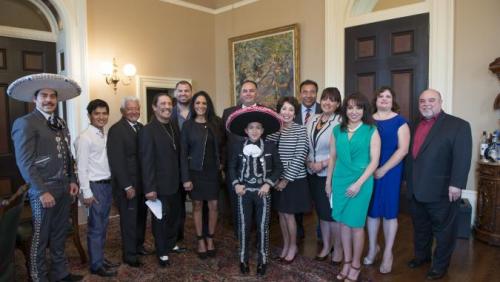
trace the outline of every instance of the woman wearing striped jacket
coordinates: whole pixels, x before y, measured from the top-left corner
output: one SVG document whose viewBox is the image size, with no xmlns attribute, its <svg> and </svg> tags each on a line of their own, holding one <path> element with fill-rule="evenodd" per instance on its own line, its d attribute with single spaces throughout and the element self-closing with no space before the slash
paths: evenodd
<svg viewBox="0 0 500 282">
<path fill-rule="evenodd" d="M 292 263 L 298 250 L 296 242 L 296 224 L 294 214 L 309 212 L 311 208 L 311 200 L 309 194 L 305 162 L 309 145 L 305 127 L 294 122 L 295 114 L 299 106 L 297 100 L 293 97 L 282 97 L 278 102 L 277 111 L 283 119 L 284 125 L 280 131 L 268 136 L 267 140 L 273 141 L 277 143 L 281 161 L 283 164 L 283 172 L 273 192 L 273 208 L 279 212 L 280 225 L 283 237 L 283 249 L 278 259 L 285 263 Z"/>
</svg>

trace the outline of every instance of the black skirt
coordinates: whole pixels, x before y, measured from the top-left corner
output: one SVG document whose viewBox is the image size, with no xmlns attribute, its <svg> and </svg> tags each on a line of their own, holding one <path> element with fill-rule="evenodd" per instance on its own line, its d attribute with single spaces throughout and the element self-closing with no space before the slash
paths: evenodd
<svg viewBox="0 0 500 282">
<path fill-rule="evenodd" d="M 308 213 L 311 209 L 311 198 L 308 187 L 308 183 L 306 178 L 302 178 L 300 179 L 295 179 L 293 182 L 289 182 L 285 189 L 281 191 L 273 190 L 272 196 L 273 206 L 275 210 L 279 212 L 292 214 L 299 213 Z"/>
</svg>

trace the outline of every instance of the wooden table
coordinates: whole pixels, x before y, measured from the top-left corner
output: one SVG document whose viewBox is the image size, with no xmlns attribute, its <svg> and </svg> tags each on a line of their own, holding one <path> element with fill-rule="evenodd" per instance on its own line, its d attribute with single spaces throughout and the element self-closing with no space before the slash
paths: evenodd
<svg viewBox="0 0 500 282">
<path fill-rule="evenodd" d="M 500 163 L 487 163 L 482 161 L 478 161 L 477 171 L 478 179 L 478 195 L 476 219 L 474 230 L 475 230 L 475 236 L 477 239 L 492 245 L 500 246 Z"/>
</svg>

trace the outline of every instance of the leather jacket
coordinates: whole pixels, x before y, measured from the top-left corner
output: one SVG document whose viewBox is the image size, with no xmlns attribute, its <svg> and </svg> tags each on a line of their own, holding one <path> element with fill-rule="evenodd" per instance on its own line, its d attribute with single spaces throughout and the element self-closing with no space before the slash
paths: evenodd
<svg viewBox="0 0 500 282">
<path fill-rule="evenodd" d="M 192 119 L 187 120 L 183 125 L 181 136 L 181 181 L 184 182 L 190 181 L 189 170 L 202 171 L 206 154 L 205 150 L 208 137 L 209 130 L 211 130 L 214 137 L 214 145 L 215 151 L 216 165 L 218 168 L 222 162 L 220 158 L 224 156 L 223 149 L 223 134 L 220 132 L 222 127 L 220 118 L 216 117 L 211 125 L 206 126 L 196 122 Z"/>
</svg>

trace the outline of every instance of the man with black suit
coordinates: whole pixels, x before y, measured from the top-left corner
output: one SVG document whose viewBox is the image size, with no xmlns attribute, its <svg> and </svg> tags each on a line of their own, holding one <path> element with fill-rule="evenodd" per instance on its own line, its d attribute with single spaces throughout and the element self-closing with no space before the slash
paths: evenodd
<svg viewBox="0 0 500 282">
<path fill-rule="evenodd" d="M 233 144 L 244 141 L 244 137 L 239 136 L 232 133 L 226 130 L 225 126 L 228 118 L 232 113 L 239 109 L 243 108 L 257 105 L 256 100 L 258 94 L 257 89 L 258 87 L 256 82 L 251 80 L 245 80 L 242 84 L 240 90 L 239 97 L 239 101 L 238 105 L 227 108 L 223 111 L 222 119 L 224 128 L 220 131 L 225 133 L 226 143 L 229 149 Z M 227 164 L 223 164 L 226 170 L 226 184 L 230 201 L 234 231 L 235 237 L 237 237 L 237 228 L 238 224 L 237 219 L 237 211 L 236 202 L 237 196 L 233 187 L 228 178 L 227 168 Z M 226 160 L 230 159 L 231 150 L 227 150 L 227 156 Z"/>
<path fill-rule="evenodd" d="M 445 275 L 454 249 L 457 232 L 457 216 L 461 191 L 466 188 L 467 180 L 471 162 L 472 144 L 471 129 L 469 123 L 457 117 L 448 114 L 442 111 L 442 100 L 441 95 L 437 90 L 430 89 L 423 91 L 419 98 L 419 110 L 423 118 L 417 125 L 411 142 L 412 154 L 407 157 L 407 168 L 408 196 L 410 200 L 410 210 L 414 227 L 414 246 L 415 258 L 408 263 L 409 268 L 416 268 L 432 260 L 432 264 L 427 276 L 428 280 L 440 279 Z M 436 240 L 436 246 L 432 255 L 433 236 Z"/>
<path fill-rule="evenodd" d="M 170 264 L 168 255 L 172 250 L 176 244 L 178 225 L 180 213 L 180 195 L 179 191 L 180 171 L 179 158 L 180 154 L 180 142 L 178 124 L 171 119 L 173 104 L 172 98 L 165 93 L 159 93 L 153 98 L 152 105 L 154 116 L 152 120 L 139 132 L 139 151 L 143 180 L 143 186 L 146 199 L 154 202 L 161 201 L 162 215 L 161 219 L 153 216 L 152 223 L 153 233 L 155 240 L 156 254 L 157 254 L 160 267 L 164 267 Z"/>
<path fill-rule="evenodd" d="M 320 104 L 316 102 L 317 98 L 318 86 L 316 82 L 312 80 L 306 80 L 301 83 L 299 88 L 300 90 L 301 106 L 295 117 L 294 122 L 301 125 L 306 125 L 307 121 L 315 115 L 321 113 L 321 109 Z M 305 235 L 303 224 L 303 212 L 295 215 L 296 222 L 297 226 L 297 238 L 303 239 Z M 320 230 L 318 225 L 317 231 L 318 233 L 318 238 L 321 238 Z"/>
<path fill-rule="evenodd" d="M 145 231 L 146 227 L 147 209 L 144 203 L 144 194 L 142 188 L 142 181 L 138 155 L 137 139 L 138 133 L 143 126 L 138 120 L 140 116 L 140 109 L 139 100 L 135 97 L 125 97 L 122 101 L 120 108 L 122 118 L 110 128 L 108 134 L 107 149 L 108 159 L 112 177 L 113 194 L 119 211 L 122 243 L 123 261 L 127 264 L 133 267 L 138 267 L 142 265 L 138 258 L 138 255 L 145 255 L 153 253 L 144 249 Z"/>
</svg>

